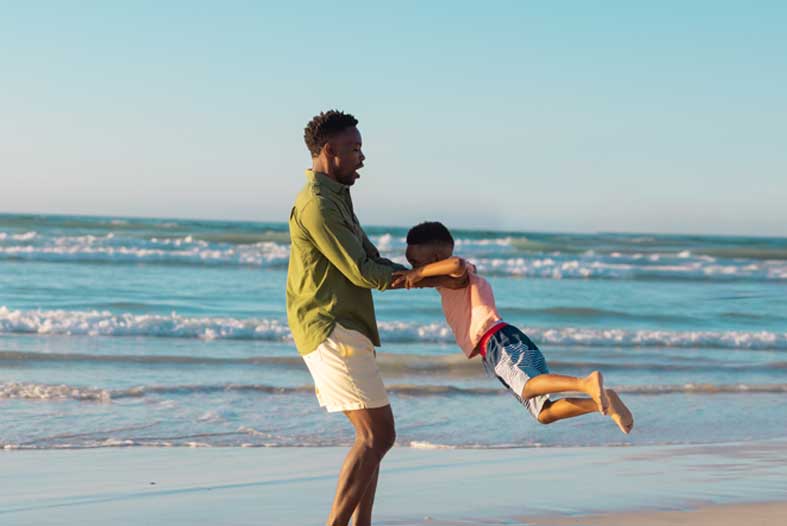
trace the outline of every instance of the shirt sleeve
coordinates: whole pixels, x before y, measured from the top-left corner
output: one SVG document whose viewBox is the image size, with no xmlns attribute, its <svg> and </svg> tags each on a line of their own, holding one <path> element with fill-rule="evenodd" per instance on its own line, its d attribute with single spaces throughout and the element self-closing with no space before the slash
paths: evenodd
<svg viewBox="0 0 787 526">
<path fill-rule="evenodd" d="M 315 198 L 305 205 L 300 214 L 300 222 L 315 244 L 318 250 L 349 280 L 356 286 L 384 290 L 389 287 L 392 279 L 393 267 L 378 262 L 367 250 L 365 233 L 362 241 L 343 219 L 334 205 L 325 199 Z M 374 246 L 369 243 L 376 252 Z"/>
</svg>

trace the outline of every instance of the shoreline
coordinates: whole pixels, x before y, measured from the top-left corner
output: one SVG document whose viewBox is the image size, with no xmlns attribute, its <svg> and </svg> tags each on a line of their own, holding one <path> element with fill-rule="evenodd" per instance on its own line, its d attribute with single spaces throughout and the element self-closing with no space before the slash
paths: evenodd
<svg viewBox="0 0 787 526">
<path fill-rule="evenodd" d="M 537 524 L 547 526 L 594 524 L 605 526 L 667 524 L 666 519 L 681 524 L 705 524 L 697 517 L 762 516 L 765 524 L 783 524 L 787 518 L 787 440 L 700 445 L 502 449 L 495 450 L 394 448 L 383 462 L 375 512 L 375 525 Z M 281 524 L 298 525 L 321 524 L 327 514 L 345 448 L 116 448 L 80 450 L 0 450 L 7 481 L 15 481 L 0 496 L 0 522 L 7 524 L 160 524 Z"/>
</svg>

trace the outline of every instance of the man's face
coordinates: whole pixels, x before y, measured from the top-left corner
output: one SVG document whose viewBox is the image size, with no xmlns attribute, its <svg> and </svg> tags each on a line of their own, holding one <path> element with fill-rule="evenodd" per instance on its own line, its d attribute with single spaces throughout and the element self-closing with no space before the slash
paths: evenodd
<svg viewBox="0 0 787 526">
<path fill-rule="evenodd" d="M 329 142 L 327 152 L 329 157 L 329 161 L 333 166 L 336 179 L 339 183 L 349 186 L 353 185 L 356 179 L 360 177 L 356 171 L 362 167 L 365 157 L 361 151 L 362 143 L 362 139 L 359 130 L 355 127 L 344 130 Z"/>
</svg>

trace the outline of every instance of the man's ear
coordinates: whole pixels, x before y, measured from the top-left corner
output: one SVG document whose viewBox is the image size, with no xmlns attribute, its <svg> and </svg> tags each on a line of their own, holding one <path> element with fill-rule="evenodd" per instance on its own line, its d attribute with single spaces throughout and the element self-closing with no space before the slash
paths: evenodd
<svg viewBox="0 0 787 526">
<path fill-rule="evenodd" d="M 322 153 L 325 153 L 326 157 L 331 158 L 335 156 L 336 154 L 336 150 L 333 144 L 329 141 L 327 142 L 326 142 L 322 149 Z"/>
</svg>

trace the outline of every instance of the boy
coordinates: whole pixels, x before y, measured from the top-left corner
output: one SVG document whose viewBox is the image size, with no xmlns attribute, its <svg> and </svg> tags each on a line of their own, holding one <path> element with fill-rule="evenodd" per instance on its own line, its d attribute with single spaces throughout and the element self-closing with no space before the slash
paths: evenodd
<svg viewBox="0 0 787 526">
<path fill-rule="evenodd" d="M 583 378 L 551 374 L 540 351 L 527 336 L 518 329 L 503 322 L 497 311 L 491 287 L 487 281 L 476 274 L 474 266 L 453 255 L 454 240 L 447 228 L 439 222 L 424 222 L 408 231 L 406 257 L 414 269 L 395 272 L 392 286 L 414 287 L 425 278 L 443 276 L 467 279 L 467 287 L 459 289 L 438 287 L 446 319 L 456 338 L 457 343 L 470 359 L 480 353 L 485 369 L 500 380 L 540 423 L 545 424 L 597 411 L 610 417 L 624 433 L 628 434 L 633 428 L 633 416 L 614 390 L 604 388 L 602 374 L 596 370 Z M 582 392 L 591 398 L 565 398 L 550 400 L 549 395 L 562 392 Z"/>
</svg>

